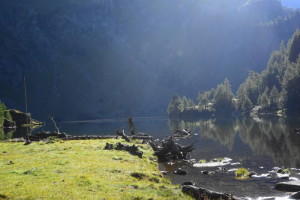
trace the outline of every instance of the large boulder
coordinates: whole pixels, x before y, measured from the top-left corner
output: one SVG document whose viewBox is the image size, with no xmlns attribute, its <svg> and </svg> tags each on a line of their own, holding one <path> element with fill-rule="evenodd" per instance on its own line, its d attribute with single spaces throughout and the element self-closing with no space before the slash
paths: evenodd
<svg viewBox="0 0 300 200">
<path fill-rule="evenodd" d="M 293 199 L 300 199 L 300 192 L 297 192 L 293 194 L 288 198 Z"/>
<path fill-rule="evenodd" d="M 300 191 L 300 181 L 289 181 L 287 182 L 280 182 L 275 185 L 275 189 L 282 191 L 291 192 L 296 192 Z"/>
<path fill-rule="evenodd" d="M 195 199 L 198 200 L 206 199 L 215 200 L 223 199 L 224 200 L 239 200 L 239 198 L 232 196 L 234 195 L 229 194 L 216 192 L 208 190 L 204 188 L 198 187 L 191 185 L 184 185 L 180 188 L 182 188 L 182 192 L 191 196 Z"/>
<path fill-rule="evenodd" d="M 9 112 L 11 116 L 13 121 L 15 122 L 16 126 L 16 127 L 20 127 L 24 124 L 29 124 L 31 122 L 31 118 L 30 113 L 24 113 L 20 111 L 14 109 L 10 109 L 12 110 L 9 110 Z"/>
</svg>

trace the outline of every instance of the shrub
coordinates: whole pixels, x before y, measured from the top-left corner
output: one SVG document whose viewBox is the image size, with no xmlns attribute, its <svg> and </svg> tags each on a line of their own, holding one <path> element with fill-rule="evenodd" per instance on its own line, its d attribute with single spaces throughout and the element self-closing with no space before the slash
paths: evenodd
<svg viewBox="0 0 300 200">
<path fill-rule="evenodd" d="M 240 179 L 245 179 L 249 177 L 249 171 L 247 169 L 243 168 L 239 168 L 235 173 L 236 177 Z"/>
</svg>

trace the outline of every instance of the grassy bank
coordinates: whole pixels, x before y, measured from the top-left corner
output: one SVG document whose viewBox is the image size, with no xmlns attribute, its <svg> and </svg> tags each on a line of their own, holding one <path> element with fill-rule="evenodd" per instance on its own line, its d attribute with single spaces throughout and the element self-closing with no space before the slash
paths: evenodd
<svg viewBox="0 0 300 200">
<path fill-rule="evenodd" d="M 182 194 L 178 186 L 171 185 L 169 181 L 163 178 L 157 168 L 157 164 L 153 159 L 152 150 L 146 145 L 139 145 L 144 154 L 142 159 L 132 155 L 125 151 L 109 150 L 103 150 L 106 142 L 113 143 L 121 142 L 126 143 L 122 140 L 84 140 L 80 141 L 57 141 L 53 143 L 38 142 L 25 146 L 21 143 L 0 143 L 0 199 L 88 199 L 174 199 L 191 199 Z"/>
</svg>

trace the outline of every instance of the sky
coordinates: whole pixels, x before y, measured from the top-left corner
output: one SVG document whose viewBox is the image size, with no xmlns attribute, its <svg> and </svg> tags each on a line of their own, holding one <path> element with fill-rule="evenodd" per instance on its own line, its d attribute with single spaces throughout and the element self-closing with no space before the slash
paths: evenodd
<svg viewBox="0 0 300 200">
<path fill-rule="evenodd" d="M 282 5 L 286 7 L 299 8 L 300 8 L 300 0 L 282 0 Z"/>
</svg>

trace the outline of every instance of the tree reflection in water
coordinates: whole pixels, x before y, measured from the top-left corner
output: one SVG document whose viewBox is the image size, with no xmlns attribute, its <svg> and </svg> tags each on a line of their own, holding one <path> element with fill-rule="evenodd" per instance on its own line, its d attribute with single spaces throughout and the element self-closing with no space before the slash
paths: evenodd
<svg viewBox="0 0 300 200">
<path fill-rule="evenodd" d="M 222 147 L 226 147 L 228 156 L 233 156 L 229 154 L 236 154 L 238 150 L 240 155 L 251 157 L 263 156 L 267 156 L 271 158 L 273 162 L 273 165 L 278 166 L 293 167 L 300 168 L 300 136 L 294 133 L 295 128 L 299 127 L 299 120 L 295 119 L 284 119 L 282 118 L 253 120 L 252 118 L 238 118 L 234 119 L 214 119 L 202 120 L 191 122 L 186 122 L 182 120 L 172 121 L 170 120 L 168 124 L 171 132 L 177 129 L 182 129 L 186 128 L 191 129 L 195 132 L 199 132 L 199 136 L 202 140 L 206 140 L 207 142 L 214 141 L 218 144 L 214 146 L 215 150 L 220 149 L 220 155 L 224 155 L 224 151 Z M 251 149 L 251 153 L 245 153 L 246 149 Z M 197 146 L 201 149 L 201 144 Z"/>
</svg>

